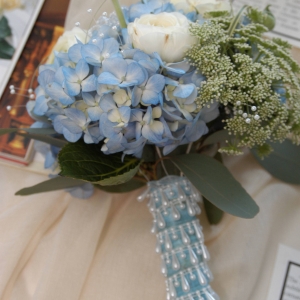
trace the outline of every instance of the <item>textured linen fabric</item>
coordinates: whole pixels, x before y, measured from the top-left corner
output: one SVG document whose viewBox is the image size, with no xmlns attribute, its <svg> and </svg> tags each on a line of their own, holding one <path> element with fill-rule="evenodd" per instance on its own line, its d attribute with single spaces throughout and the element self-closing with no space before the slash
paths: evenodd
<svg viewBox="0 0 300 300">
<path fill-rule="evenodd" d="M 145 203 L 138 203 L 136 198 L 142 190 L 120 195 L 110 195 L 99 190 L 88 200 L 73 199 L 63 191 L 54 192 L 23 197 L 13 195 L 18 188 L 35 184 L 46 179 L 44 176 L 8 167 L 0 166 L 1 191 L 0 202 L 0 300 L 7 300 L 155 300 L 165 300 L 164 278 L 160 273 L 160 257 L 155 252 L 155 236 L 149 233 L 153 221 Z M 227 159 L 227 164 L 234 175 L 254 198 L 260 207 L 260 212 L 254 219 L 246 220 L 227 215 L 218 228 L 205 228 L 204 232 L 212 259 L 209 265 L 215 277 L 212 285 L 223 300 L 262 300 L 266 298 L 279 243 L 300 250 L 299 226 L 300 208 L 300 187 L 282 183 L 265 172 L 249 154 L 243 157 Z M 201 213 L 201 224 L 206 224 L 205 214 Z"/>
<path fill-rule="evenodd" d="M 135 199 L 144 189 L 121 195 L 113 195 L 97 190 L 89 200 L 72 199 L 65 191 L 60 191 L 23 197 L 13 195 L 17 190 L 23 187 L 30 186 L 47 179 L 47 177 L 29 172 L 0 165 L 0 300 L 165 300 L 165 287 L 164 278 L 160 272 L 160 257 L 154 251 L 156 238 L 150 232 L 152 219 L 145 203 L 139 203 Z M 213 227 L 208 227 L 204 212 L 201 216 L 201 223 L 206 226 L 204 232 L 207 246 L 212 258 L 209 265 L 215 277 L 212 285 L 223 300 L 262 300 L 266 299 L 278 248 L 280 243 L 300 250 L 299 226 L 300 218 L 300 187 L 283 183 L 273 178 L 261 168 L 251 155 L 240 157 L 225 158 L 227 166 L 260 206 L 260 212 L 254 219 L 246 220 L 226 215 L 221 224 Z M 72 0 L 70 7 L 66 27 L 70 29 L 77 20 L 89 26 L 89 21 L 83 14 L 89 8 L 98 8 L 99 1 L 88 2 L 79 0 Z"/>
</svg>

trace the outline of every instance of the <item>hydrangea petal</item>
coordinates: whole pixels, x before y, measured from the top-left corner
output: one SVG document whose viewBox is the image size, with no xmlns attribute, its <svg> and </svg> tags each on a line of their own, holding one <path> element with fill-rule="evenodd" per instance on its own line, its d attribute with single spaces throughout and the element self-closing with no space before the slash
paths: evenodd
<svg viewBox="0 0 300 300">
<path fill-rule="evenodd" d="M 134 62 L 133 62 L 128 65 L 128 67 L 126 77 L 126 81 L 132 83 L 132 85 L 138 85 L 142 83 L 146 78 L 145 74 L 142 68 L 138 63 Z"/>
<path fill-rule="evenodd" d="M 55 82 L 52 83 L 47 85 L 46 88 L 46 93 L 53 99 L 59 101 L 64 105 L 70 105 L 70 104 L 74 103 L 75 99 L 66 94 L 62 87 L 62 86 Z"/>
<path fill-rule="evenodd" d="M 157 136 L 150 127 L 149 125 L 144 125 L 142 129 L 142 133 L 143 137 L 144 137 L 151 142 L 157 144 L 155 143 L 159 143 L 161 141 L 161 137 Z"/>
<path fill-rule="evenodd" d="M 100 56 L 101 53 L 99 48 L 95 45 L 91 44 L 87 44 L 83 46 L 81 50 L 82 57 L 84 58 L 86 62 L 92 65 L 100 66 L 101 65 Z"/>
<path fill-rule="evenodd" d="M 105 95 L 102 99 L 101 99 L 99 104 L 101 108 L 104 112 L 107 112 L 111 110 L 111 109 L 115 109 L 116 107 L 116 105 L 113 99 L 113 96 L 110 94 Z"/>
<path fill-rule="evenodd" d="M 53 82 L 54 80 L 55 72 L 51 70 L 47 69 L 49 70 L 45 70 L 40 73 L 38 77 L 38 81 L 41 86 L 45 88 L 45 86 L 49 83 Z"/>
<path fill-rule="evenodd" d="M 70 142 L 76 142 L 81 138 L 82 134 L 83 133 L 75 133 L 75 134 L 70 132 L 67 128 L 63 128 L 63 134 L 66 140 Z"/>
<path fill-rule="evenodd" d="M 100 74 L 97 80 L 99 84 L 114 85 L 118 85 L 121 81 L 121 80 L 112 74 L 108 72 L 104 72 Z"/>
<path fill-rule="evenodd" d="M 157 105 L 159 103 L 159 99 L 158 95 L 155 91 L 149 90 L 144 90 L 144 91 L 142 95 L 142 103 L 145 105 Z"/>
<path fill-rule="evenodd" d="M 110 55 L 115 53 L 119 51 L 119 43 L 113 38 L 107 38 L 109 39 L 105 39 L 104 42 L 102 53 L 103 56 L 105 56 L 105 54 L 109 54 Z"/>
<path fill-rule="evenodd" d="M 132 97 L 131 102 L 132 100 L 132 106 L 135 107 L 141 102 L 142 97 L 143 93 L 142 89 L 137 86 L 134 86 L 132 93 Z"/>
<path fill-rule="evenodd" d="M 82 128 L 79 126 L 73 121 L 67 118 L 65 119 L 63 119 L 62 118 L 61 123 L 63 127 L 63 132 L 64 134 L 64 129 L 67 129 L 70 133 L 75 134 L 83 133 L 82 132 Z"/>
<path fill-rule="evenodd" d="M 71 82 L 77 82 L 79 79 L 77 73 L 74 69 L 67 67 L 63 67 L 62 70 L 65 77 L 66 81 Z"/>
<path fill-rule="evenodd" d="M 159 121 L 155 121 L 155 120 L 149 125 L 150 129 L 157 135 L 160 135 L 160 137 L 163 133 L 164 129 L 163 124 Z"/>
<path fill-rule="evenodd" d="M 131 108 L 127 106 L 122 106 L 124 107 L 120 107 L 119 110 L 120 115 L 123 122 L 128 123 L 130 119 L 131 112 Z"/>
<path fill-rule="evenodd" d="M 146 124 L 150 124 L 150 123 L 152 120 L 152 107 L 150 106 L 148 106 L 146 113 L 143 118 L 143 122 L 144 120 Z"/>
<path fill-rule="evenodd" d="M 96 82 L 97 84 L 97 79 L 95 75 L 93 74 L 91 75 L 84 80 L 83 80 L 81 84 L 82 90 L 84 92 L 89 92 L 96 91 L 97 87 Z"/>
<path fill-rule="evenodd" d="M 76 44 L 72 46 L 71 46 L 68 51 L 68 55 L 71 61 L 76 62 L 74 63 L 78 63 L 81 58 L 82 60 L 81 48 L 82 50 L 82 45 L 80 44 Z"/>
<path fill-rule="evenodd" d="M 65 85 L 67 92 L 69 96 L 76 96 L 80 93 L 81 89 L 81 87 L 79 83 L 76 83 L 65 81 Z"/>
<path fill-rule="evenodd" d="M 77 63 L 77 64 L 75 68 L 77 76 L 78 76 L 79 80 L 81 80 L 81 81 L 87 77 L 89 73 L 89 67 L 87 63 L 82 59 Z"/>
<path fill-rule="evenodd" d="M 159 74 L 156 74 L 152 76 L 148 79 L 146 86 L 147 89 L 155 92 L 158 93 L 162 91 L 165 85 L 165 77 Z"/>
<path fill-rule="evenodd" d="M 181 84 L 177 86 L 174 91 L 173 94 L 175 97 L 184 98 L 186 98 L 190 96 L 191 94 L 196 88 L 194 84 Z"/>
<path fill-rule="evenodd" d="M 55 117 L 53 121 L 53 124 L 55 131 L 62 134 L 63 133 L 63 129 L 64 127 L 62 123 L 61 122 L 62 120 L 68 118 L 65 116 L 59 115 Z"/>
<path fill-rule="evenodd" d="M 68 108 L 64 110 L 66 116 L 77 124 L 81 127 L 83 127 L 86 123 L 86 117 L 84 113 L 80 110 L 75 108 Z"/>
<path fill-rule="evenodd" d="M 87 110 L 88 115 L 92 122 L 93 121 L 99 121 L 100 118 L 103 112 L 103 111 L 100 107 L 96 106 L 97 107 L 89 107 Z"/>
<path fill-rule="evenodd" d="M 82 97 L 85 103 L 90 106 L 94 106 L 96 102 L 95 103 L 95 98 L 92 96 L 93 95 L 87 92 L 83 92 L 82 95 Z"/>
<path fill-rule="evenodd" d="M 143 117 L 143 112 L 139 109 L 132 109 L 131 112 L 130 122 L 131 122 L 140 121 L 138 122 L 142 121 Z"/>
<path fill-rule="evenodd" d="M 45 96 L 41 96 L 37 98 L 36 101 L 33 112 L 37 115 L 40 116 L 44 115 L 47 111 L 49 107 L 48 108 L 48 104 L 47 104 L 50 99 L 49 97 L 48 100 Z"/>
<path fill-rule="evenodd" d="M 126 61 L 124 59 L 120 58 L 109 58 L 105 60 L 104 60 L 102 65 L 103 67 L 103 71 L 106 72 L 113 74 L 115 78 L 118 78 L 120 82 L 121 80 L 121 78 L 126 75 L 127 69 L 128 66 Z M 103 83 L 110 84 L 112 83 L 101 82 L 97 81 L 100 83 Z"/>
</svg>

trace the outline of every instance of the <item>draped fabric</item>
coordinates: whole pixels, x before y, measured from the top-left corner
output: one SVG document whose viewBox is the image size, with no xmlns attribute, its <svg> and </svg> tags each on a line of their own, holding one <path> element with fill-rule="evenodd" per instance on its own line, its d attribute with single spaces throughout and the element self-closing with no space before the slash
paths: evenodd
<svg viewBox="0 0 300 300">
<path fill-rule="evenodd" d="M 8 167 L 0 166 L 1 187 L 0 206 L 0 300 L 99 300 L 165 300 L 165 288 L 164 279 L 160 271 L 160 257 L 155 252 L 155 237 L 150 232 L 152 221 L 146 205 L 136 201 L 136 197 L 141 193 L 143 189 L 122 195 L 110 194 L 97 190 L 89 200 L 72 199 L 66 192 L 60 191 L 23 197 L 14 196 L 14 192 L 21 187 L 29 186 L 45 180 L 45 176 Z M 244 157 L 230 158 L 226 163 L 234 175 L 254 198 L 260 207 L 260 213 L 253 219 L 247 220 L 227 215 L 220 225 L 208 228 L 205 213 L 201 213 L 201 222 L 205 229 L 206 242 L 212 258 L 209 265 L 215 277 L 212 285 L 223 300 L 249 300 L 266 299 L 278 247 L 280 243 L 300 250 L 299 226 L 300 206 L 300 187 L 282 183 L 265 172 L 249 154 Z"/>
<path fill-rule="evenodd" d="M 149 233 L 153 221 L 145 203 L 139 203 L 135 199 L 144 189 L 121 195 L 110 194 L 97 190 L 89 200 L 75 199 L 63 191 L 59 191 L 22 197 L 13 195 L 19 189 L 46 180 L 46 176 L 0 165 L 0 300 L 165 300 L 165 287 L 164 278 L 160 272 L 160 257 L 155 252 L 155 236 Z M 300 250 L 300 187 L 286 184 L 272 177 L 260 167 L 251 154 L 240 157 L 226 158 L 226 165 L 260 206 L 260 212 L 254 219 L 246 220 L 226 215 L 219 226 L 208 227 L 205 213 L 201 213 L 201 221 L 205 228 L 204 232 L 211 257 L 209 265 L 215 277 L 212 286 L 223 300 L 261 300 L 266 299 L 278 247 L 280 243 Z M 75 22 L 80 21 L 83 27 L 89 23 L 84 13 L 89 8 L 97 9 L 98 1 L 72 0 L 70 6 L 66 26 L 69 30 Z"/>
</svg>

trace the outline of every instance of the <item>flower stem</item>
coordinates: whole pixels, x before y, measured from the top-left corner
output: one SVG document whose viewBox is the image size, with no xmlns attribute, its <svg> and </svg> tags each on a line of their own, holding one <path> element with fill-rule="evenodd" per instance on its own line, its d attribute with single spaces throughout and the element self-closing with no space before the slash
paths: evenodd
<svg viewBox="0 0 300 300">
<path fill-rule="evenodd" d="M 167 176 L 169 176 L 168 172 L 167 171 L 165 165 L 163 161 L 163 158 L 161 154 L 160 150 L 156 145 L 155 147 L 156 151 L 160 159 L 161 164 L 164 171 Z"/>
<path fill-rule="evenodd" d="M 120 23 L 121 28 L 127 28 L 127 25 L 124 17 L 123 12 L 118 0 L 112 0 L 113 5 L 115 9 L 118 19 Z"/>
<path fill-rule="evenodd" d="M 240 9 L 240 10 L 233 20 L 232 21 L 228 30 L 228 34 L 230 37 L 234 34 L 235 30 L 237 27 L 244 12 L 249 6 L 245 5 Z"/>
</svg>

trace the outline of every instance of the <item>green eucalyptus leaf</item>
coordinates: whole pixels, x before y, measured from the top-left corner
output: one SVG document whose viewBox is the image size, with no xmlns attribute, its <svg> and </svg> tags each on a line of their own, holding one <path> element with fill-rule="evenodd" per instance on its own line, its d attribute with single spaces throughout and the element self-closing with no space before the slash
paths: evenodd
<svg viewBox="0 0 300 300">
<path fill-rule="evenodd" d="M 209 223 L 213 225 L 216 225 L 221 221 L 224 214 L 225 213 L 209 201 L 204 197 L 203 198 L 203 199 L 205 210 Z"/>
<path fill-rule="evenodd" d="M 178 166 L 185 175 L 202 194 L 207 199 L 220 209 L 230 214 L 244 218 L 253 218 L 259 211 L 259 207 L 241 185 L 238 181 L 237 182 L 226 167 L 215 159 L 209 157 L 201 154 L 190 154 L 186 155 L 182 155 L 170 158 Z"/>
<path fill-rule="evenodd" d="M 137 173 L 141 161 L 135 157 L 125 156 L 122 162 L 122 153 L 118 153 L 109 155 L 104 154 L 101 150 L 101 146 L 93 144 L 86 144 L 82 141 L 74 143 L 69 143 L 63 147 L 58 156 L 58 160 L 60 165 L 61 171 L 60 175 L 83 180 L 91 183 L 105 186 L 110 185 L 115 185 L 124 183 L 128 181 Z"/>
<path fill-rule="evenodd" d="M 0 39 L 3 39 L 12 35 L 11 29 L 9 25 L 8 20 L 5 16 L 2 16 L 0 19 Z"/>
<path fill-rule="evenodd" d="M 5 59 L 11 59 L 15 51 L 15 49 L 4 39 L 0 39 L 0 58 Z"/>
<path fill-rule="evenodd" d="M 18 128 L 9 128 L 5 129 L 1 128 L 0 131 L 0 136 L 6 134 L 10 133 L 14 133 L 18 135 L 23 136 L 27 138 L 36 140 L 50 144 L 59 148 L 63 148 L 62 147 L 67 144 L 67 141 L 49 136 L 51 134 L 57 133 L 51 128 L 26 128 L 22 129 Z M 24 133 L 21 131 L 25 131 L 29 133 Z"/>
<path fill-rule="evenodd" d="M 70 188 L 78 186 L 85 184 L 85 182 L 81 180 L 74 179 L 65 177 L 61 177 L 59 176 L 40 183 L 36 185 L 30 187 L 24 188 L 15 193 L 15 195 L 19 195 L 23 196 L 40 193 L 53 191 L 57 190 Z"/>
<path fill-rule="evenodd" d="M 282 143 L 269 143 L 273 150 L 268 156 L 263 159 L 261 159 L 255 150 L 251 151 L 254 156 L 260 164 L 262 166 L 272 175 L 277 178 L 285 182 L 293 184 L 300 184 L 300 147 L 294 144 L 290 140 L 286 140 Z"/>
<path fill-rule="evenodd" d="M 203 146 L 205 146 L 218 143 L 223 143 L 227 140 L 230 140 L 231 136 L 229 135 L 227 130 L 220 130 L 208 136 L 204 141 L 202 145 Z"/>
<path fill-rule="evenodd" d="M 0 136 L 5 134 L 17 132 L 26 131 L 26 132 L 34 134 L 47 135 L 55 134 L 57 132 L 52 128 L 0 128 Z"/>
<path fill-rule="evenodd" d="M 59 139 L 51 137 L 52 136 L 34 134 L 29 133 L 25 134 L 17 132 L 16 134 L 19 135 L 24 136 L 24 137 L 36 140 L 52 145 L 56 147 L 61 148 L 67 144 L 68 142 L 64 140 Z"/>
<path fill-rule="evenodd" d="M 125 193 L 133 191 L 142 187 L 146 185 L 146 182 L 143 181 L 138 179 L 132 178 L 132 179 L 125 183 L 117 185 L 106 186 L 96 185 L 94 186 L 96 187 L 107 192 L 112 193 Z"/>
</svg>

